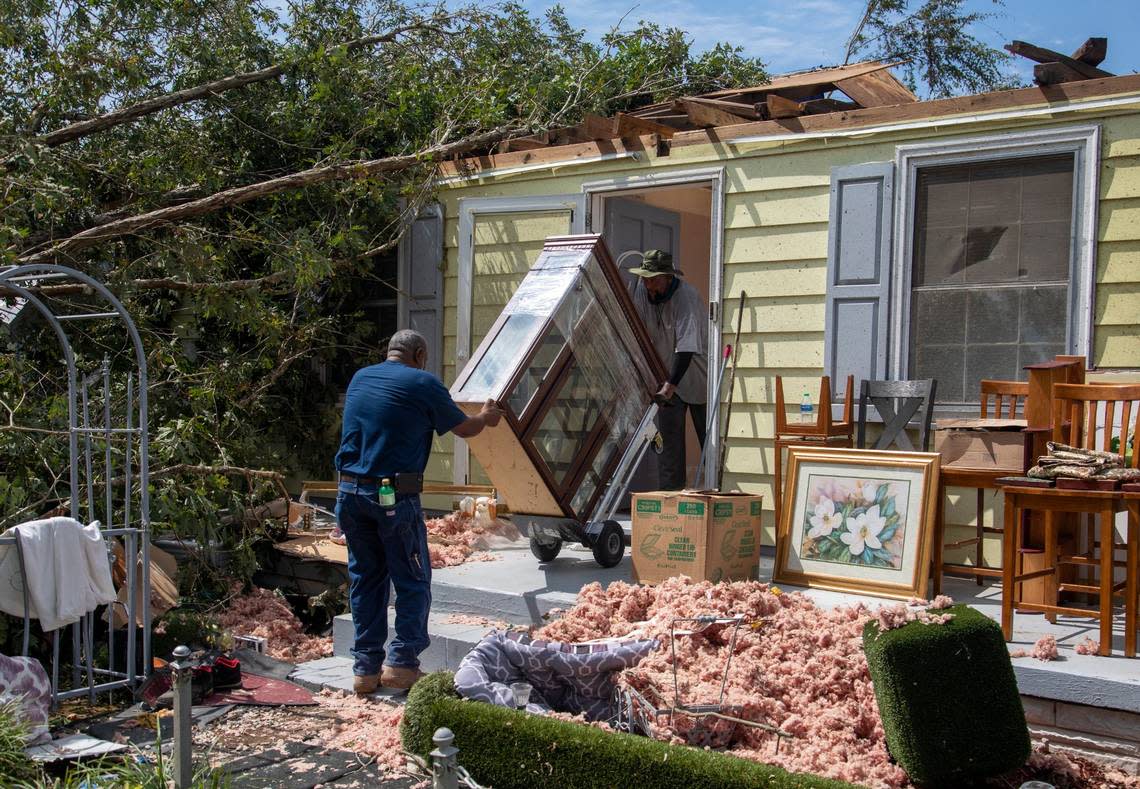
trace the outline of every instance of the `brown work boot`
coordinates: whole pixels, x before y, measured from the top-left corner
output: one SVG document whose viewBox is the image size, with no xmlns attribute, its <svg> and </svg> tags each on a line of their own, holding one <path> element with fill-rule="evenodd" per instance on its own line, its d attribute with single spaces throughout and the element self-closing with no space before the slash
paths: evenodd
<svg viewBox="0 0 1140 789">
<path fill-rule="evenodd" d="M 377 672 L 376 674 L 360 675 L 354 675 L 353 688 L 355 694 L 362 695 L 367 695 L 377 690 L 379 684 L 380 676 Z"/>
<path fill-rule="evenodd" d="M 409 690 L 425 673 L 416 668 L 399 667 L 384 665 L 380 680 L 383 687 L 402 690 Z"/>
</svg>

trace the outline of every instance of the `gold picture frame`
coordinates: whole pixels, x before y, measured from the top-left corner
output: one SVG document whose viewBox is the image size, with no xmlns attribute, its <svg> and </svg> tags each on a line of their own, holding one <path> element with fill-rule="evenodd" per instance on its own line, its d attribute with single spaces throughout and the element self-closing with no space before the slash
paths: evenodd
<svg viewBox="0 0 1140 789">
<path fill-rule="evenodd" d="M 798 446 L 789 448 L 781 521 L 778 525 L 773 583 L 902 599 L 924 596 L 929 578 L 934 520 L 940 468 L 938 453 L 890 451 Z"/>
</svg>

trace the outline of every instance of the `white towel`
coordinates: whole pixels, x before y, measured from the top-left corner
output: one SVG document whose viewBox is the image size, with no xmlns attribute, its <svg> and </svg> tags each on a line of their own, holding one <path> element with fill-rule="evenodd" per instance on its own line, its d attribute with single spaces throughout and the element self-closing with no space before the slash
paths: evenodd
<svg viewBox="0 0 1140 789">
<path fill-rule="evenodd" d="M 44 631 L 52 631 L 78 620 L 85 614 L 116 599 L 107 547 L 102 537 L 98 520 L 86 526 L 71 518 L 58 517 L 24 523 L 4 532 L 3 537 L 19 535 L 23 551 L 25 572 L 22 576 L 16 545 L 0 545 L 0 610 L 22 618 L 24 611 L 23 590 L 26 576 L 30 615 L 39 620 Z"/>
</svg>

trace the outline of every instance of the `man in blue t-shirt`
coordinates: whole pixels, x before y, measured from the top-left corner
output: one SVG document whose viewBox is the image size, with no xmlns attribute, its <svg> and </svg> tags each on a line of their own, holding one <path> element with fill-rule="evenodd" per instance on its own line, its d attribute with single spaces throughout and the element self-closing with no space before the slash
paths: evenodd
<svg viewBox="0 0 1140 789">
<path fill-rule="evenodd" d="M 401 484 L 425 471 L 434 431 L 438 436 L 450 432 L 467 439 L 498 423 L 503 412 L 489 399 L 477 416 L 467 417 L 455 404 L 441 381 L 423 369 L 428 358 L 425 337 L 409 329 L 396 332 L 389 341 L 386 362 L 357 370 L 346 392 L 341 443 L 335 462 L 339 477 L 336 513 L 338 524 L 347 541 L 350 600 L 354 626 L 354 691 L 369 694 L 379 685 L 407 690 L 421 675 L 418 656 L 429 646 L 428 623 L 431 571 L 425 525 L 416 484 Z M 385 661 L 389 582 L 396 590 L 395 634 Z M 381 506 L 378 493 L 385 477 L 397 490 L 395 506 Z"/>
</svg>

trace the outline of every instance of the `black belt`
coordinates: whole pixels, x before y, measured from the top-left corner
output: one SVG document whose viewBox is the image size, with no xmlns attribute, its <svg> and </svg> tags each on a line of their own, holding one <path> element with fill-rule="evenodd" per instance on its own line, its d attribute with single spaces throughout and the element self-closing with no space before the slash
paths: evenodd
<svg viewBox="0 0 1140 789">
<path fill-rule="evenodd" d="M 417 495 L 422 492 L 423 484 L 423 475 L 414 473 L 399 473 L 377 477 L 367 477 L 344 473 L 340 473 L 339 478 L 341 482 L 360 485 L 378 485 L 385 479 L 389 479 L 398 496 L 405 496 Z"/>
<path fill-rule="evenodd" d="M 383 479 L 391 479 L 391 477 L 385 477 L 381 478 L 358 476 L 350 474 L 341 473 L 339 476 L 340 481 L 357 484 L 370 485 L 379 485 Z"/>
</svg>

